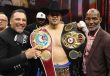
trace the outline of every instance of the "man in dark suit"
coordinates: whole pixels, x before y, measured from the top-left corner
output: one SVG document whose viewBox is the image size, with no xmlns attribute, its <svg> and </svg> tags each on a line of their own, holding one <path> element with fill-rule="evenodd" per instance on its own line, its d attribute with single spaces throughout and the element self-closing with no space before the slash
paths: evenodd
<svg viewBox="0 0 110 76">
<path fill-rule="evenodd" d="M 88 10 L 86 14 L 85 20 L 87 27 L 89 31 L 88 35 L 87 36 L 87 43 L 83 56 L 83 71 L 85 76 L 110 76 L 110 35 L 106 32 L 100 27 L 100 22 L 101 24 L 102 18 L 101 19 L 100 14 L 98 10 L 93 8 L 92 8 Z"/>
<path fill-rule="evenodd" d="M 28 40 L 29 42 L 28 37 L 29 39 L 29 33 L 25 31 L 24 32 L 24 28 L 25 28 L 27 24 L 27 20 L 26 15 L 24 10 L 20 9 L 13 11 L 10 19 L 10 25 L 7 29 L 0 33 L 0 74 L 2 74 L 2 76 L 36 76 L 34 75 L 33 75 L 33 71 L 32 67 L 34 66 L 29 62 L 33 61 L 34 56 L 35 57 L 36 52 L 36 48 L 37 47 L 29 48 L 30 46 Z"/>
</svg>

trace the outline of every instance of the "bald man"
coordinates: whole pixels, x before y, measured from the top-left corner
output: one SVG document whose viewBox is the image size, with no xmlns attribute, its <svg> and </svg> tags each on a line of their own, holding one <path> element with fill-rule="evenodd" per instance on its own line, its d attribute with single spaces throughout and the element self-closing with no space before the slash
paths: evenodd
<svg viewBox="0 0 110 76">
<path fill-rule="evenodd" d="M 2 12 L 0 12 L 0 32 L 4 30 L 4 28 L 5 30 L 8 24 L 8 19 L 6 15 Z"/>
<path fill-rule="evenodd" d="M 100 22 L 101 24 L 102 18 L 101 19 L 100 14 L 98 10 L 93 8 L 92 8 L 88 10 L 86 14 L 85 20 L 87 28 L 88 28 L 89 32 L 87 36 L 87 43 L 86 47 L 84 51 L 83 58 L 83 70 L 84 76 L 110 76 L 110 35 L 100 27 Z"/>
</svg>

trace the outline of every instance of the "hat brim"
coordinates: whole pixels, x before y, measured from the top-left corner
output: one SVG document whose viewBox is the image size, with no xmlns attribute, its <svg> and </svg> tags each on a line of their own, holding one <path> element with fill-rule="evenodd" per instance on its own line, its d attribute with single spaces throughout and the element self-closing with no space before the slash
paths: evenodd
<svg viewBox="0 0 110 76">
<path fill-rule="evenodd" d="M 44 8 L 42 9 L 45 14 L 47 15 L 52 12 L 57 12 L 61 14 L 63 16 L 64 16 L 70 11 L 67 9 L 61 9 L 57 10 L 46 8 Z"/>
</svg>

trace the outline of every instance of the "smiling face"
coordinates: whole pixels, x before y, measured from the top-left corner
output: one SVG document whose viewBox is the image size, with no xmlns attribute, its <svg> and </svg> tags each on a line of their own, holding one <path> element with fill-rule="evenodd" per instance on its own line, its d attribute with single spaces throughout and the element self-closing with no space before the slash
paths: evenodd
<svg viewBox="0 0 110 76">
<path fill-rule="evenodd" d="M 16 12 L 11 16 L 10 23 L 11 26 L 16 32 L 21 33 L 23 32 L 27 24 L 27 20 L 26 15 L 22 12 Z"/>
<path fill-rule="evenodd" d="M 6 15 L 2 13 L 0 13 L 0 31 L 3 31 L 6 27 L 8 24 L 8 19 Z"/>
<path fill-rule="evenodd" d="M 85 21 L 88 29 L 90 30 L 88 31 L 94 31 L 99 28 L 101 21 L 100 12 L 99 14 L 98 10 L 94 9 L 90 9 L 90 11 L 89 9 L 86 15 Z"/>
<path fill-rule="evenodd" d="M 49 13 L 49 14 L 47 18 L 48 18 L 50 24 L 53 25 L 58 25 L 61 21 L 61 17 L 62 17 L 60 13 L 58 12 L 53 12 Z"/>
</svg>

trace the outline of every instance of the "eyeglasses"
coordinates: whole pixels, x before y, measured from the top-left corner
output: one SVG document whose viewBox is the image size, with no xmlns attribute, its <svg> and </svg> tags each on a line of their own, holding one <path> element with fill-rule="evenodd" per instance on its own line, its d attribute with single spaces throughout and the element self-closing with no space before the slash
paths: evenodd
<svg viewBox="0 0 110 76">
<path fill-rule="evenodd" d="M 0 21 L 3 21 L 4 22 L 8 20 L 4 19 L 0 19 Z"/>
</svg>

